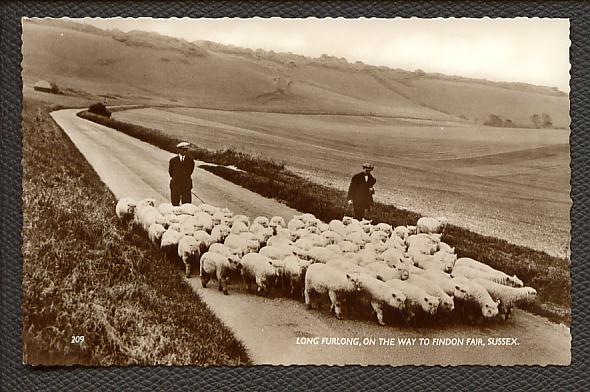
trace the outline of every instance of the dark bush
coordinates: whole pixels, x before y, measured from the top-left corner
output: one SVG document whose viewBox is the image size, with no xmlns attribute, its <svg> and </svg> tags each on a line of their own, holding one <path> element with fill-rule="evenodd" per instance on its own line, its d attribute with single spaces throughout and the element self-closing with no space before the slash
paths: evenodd
<svg viewBox="0 0 590 392">
<path fill-rule="evenodd" d="M 97 103 L 90 105 L 90 106 L 88 111 L 95 114 L 110 118 L 111 114 L 111 112 L 107 109 L 105 105 L 101 103 Z"/>
</svg>

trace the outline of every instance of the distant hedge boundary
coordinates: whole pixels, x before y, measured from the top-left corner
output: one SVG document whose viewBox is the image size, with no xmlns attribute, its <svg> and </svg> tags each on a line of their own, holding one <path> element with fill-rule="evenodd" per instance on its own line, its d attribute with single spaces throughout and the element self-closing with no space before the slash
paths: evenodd
<svg viewBox="0 0 590 392">
<path fill-rule="evenodd" d="M 527 310 L 546 317 L 557 322 L 563 322 L 569 325 L 571 321 L 571 297 L 570 264 L 569 260 L 552 256 L 547 253 L 508 243 L 504 240 L 475 233 L 460 227 L 449 225 L 444 234 L 444 241 L 454 247 L 459 257 L 472 257 L 511 275 L 516 274 L 528 285 L 537 289 L 539 294 L 539 303 L 528 306 Z M 352 214 L 347 204 L 345 192 L 326 186 L 312 182 L 285 169 L 285 164 L 233 150 L 212 151 L 194 146 L 190 146 L 189 155 L 194 159 L 226 166 L 233 165 L 244 171 L 237 171 L 221 166 L 201 165 L 202 168 L 223 178 L 266 197 L 280 200 L 290 207 L 302 211 L 311 213 L 326 222 Z M 171 152 L 175 152 L 179 140 L 161 131 L 98 116 L 82 111 L 79 116 L 89 120 L 110 127 Z M 377 202 L 370 213 L 374 222 L 385 222 L 395 226 L 415 223 L 421 215 Z"/>
</svg>

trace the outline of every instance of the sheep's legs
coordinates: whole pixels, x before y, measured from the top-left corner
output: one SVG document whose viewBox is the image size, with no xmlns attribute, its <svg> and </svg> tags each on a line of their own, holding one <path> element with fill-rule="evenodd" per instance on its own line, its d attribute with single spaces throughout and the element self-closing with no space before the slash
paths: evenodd
<svg viewBox="0 0 590 392">
<path fill-rule="evenodd" d="M 381 325 L 385 325 L 385 323 L 383 320 L 383 310 L 379 303 L 373 302 L 371 302 L 371 304 L 372 308 L 376 315 L 379 323 Z"/>
<path fill-rule="evenodd" d="M 305 288 L 304 291 L 304 296 L 305 304 L 307 305 L 308 309 L 312 309 L 311 296 L 311 291 L 309 288 Z"/>
<path fill-rule="evenodd" d="M 336 316 L 338 319 L 342 319 L 342 312 L 341 305 L 337 297 L 337 295 L 334 291 L 330 290 L 328 293 Z"/>
<path fill-rule="evenodd" d="M 202 287 L 205 288 L 210 279 L 208 274 L 202 271 L 201 274 L 201 279 Z"/>
</svg>

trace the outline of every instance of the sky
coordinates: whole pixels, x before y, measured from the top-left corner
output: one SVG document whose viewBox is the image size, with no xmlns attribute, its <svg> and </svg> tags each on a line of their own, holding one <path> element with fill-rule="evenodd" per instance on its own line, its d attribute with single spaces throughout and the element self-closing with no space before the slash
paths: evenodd
<svg viewBox="0 0 590 392">
<path fill-rule="evenodd" d="M 521 82 L 556 87 L 569 93 L 569 19 L 530 18 L 496 19 L 439 18 L 435 19 L 401 18 L 389 19 L 367 18 L 352 19 L 336 18 L 311 18 L 303 19 L 261 18 L 241 19 L 237 18 L 205 19 L 174 18 L 170 19 L 135 18 L 85 18 L 81 21 L 103 29 L 136 30 L 151 31 L 192 41 L 205 40 L 254 49 L 258 48 L 317 57 L 323 54 L 346 58 L 350 62 L 361 61 L 367 64 L 380 65 L 409 70 L 421 69 L 427 72 L 433 72 L 499 81 Z"/>
</svg>

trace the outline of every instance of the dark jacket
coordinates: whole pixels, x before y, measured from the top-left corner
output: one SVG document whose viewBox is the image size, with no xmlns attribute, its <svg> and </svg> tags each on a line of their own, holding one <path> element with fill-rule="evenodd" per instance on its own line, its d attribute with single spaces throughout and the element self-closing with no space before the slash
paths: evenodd
<svg viewBox="0 0 590 392">
<path fill-rule="evenodd" d="M 368 207 L 372 205 L 373 201 L 372 194 L 369 189 L 373 187 L 376 183 L 376 179 L 370 174 L 368 176 L 368 181 L 365 181 L 365 172 L 361 172 L 356 174 L 352 178 L 348 192 L 348 200 L 352 200 L 355 205 Z"/>
<path fill-rule="evenodd" d="M 177 155 L 170 159 L 169 164 L 169 173 L 171 178 L 170 183 L 170 187 L 173 187 L 177 189 L 187 188 L 192 189 L 192 181 L 191 177 L 194 169 L 194 160 L 186 156 L 181 163 L 179 156 Z"/>
</svg>

